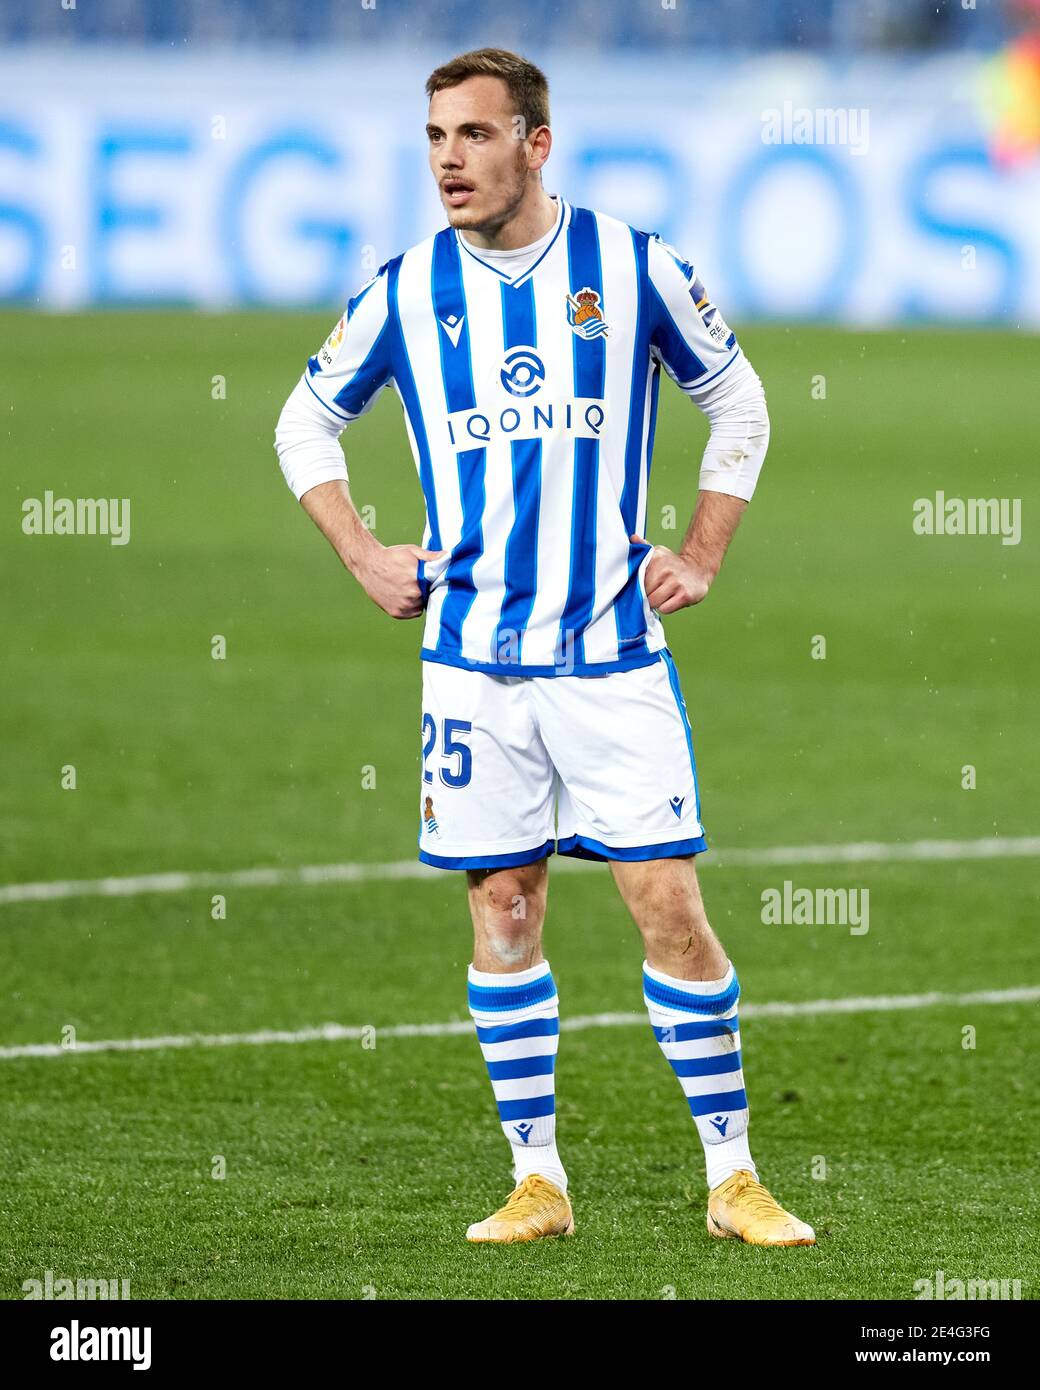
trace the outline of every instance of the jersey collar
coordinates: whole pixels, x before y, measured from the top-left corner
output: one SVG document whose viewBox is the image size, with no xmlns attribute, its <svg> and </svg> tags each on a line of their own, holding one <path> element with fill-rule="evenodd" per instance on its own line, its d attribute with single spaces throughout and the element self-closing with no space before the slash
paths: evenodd
<svg viewBox="0 0 1040 1390">
<path fill-rule="evenodd" d="M 501 270 L 494 262 L 483 259 L 480 255 L 462 236 L 460 231 L 456 230 L 455 235 L 459 247 L 485 268 L 493 272 L 501 281 L 514 287 L 524 284 L 553 249 L 562 233 L 569 224 L 571 213 L 570 205 L 559 195 L 551 195 L 560 205 L 560 211 L 552 237 L 536 261 L 529 267 L 518 275 L 512 276 Z"/>
</svg>

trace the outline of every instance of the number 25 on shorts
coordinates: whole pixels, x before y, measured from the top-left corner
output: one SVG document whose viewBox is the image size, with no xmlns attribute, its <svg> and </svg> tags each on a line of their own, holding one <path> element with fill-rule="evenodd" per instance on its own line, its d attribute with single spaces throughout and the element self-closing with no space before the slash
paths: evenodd
<svg viewBox="0 0 1040 1390">
<path fill-rule="evenodd" d="M 459 788 L 469 785 L 472 773 L 472 749 L 457 736 L 468 733 L 473 729 L 470 721 L 445 718 L 441 735 L 439 772 L 440 780 L 446 787 Z M 434 781 L 434 773 L 428 766 L 428 760 L 437 753 L 437 725 L 432 715 L 424 713 L 422 721 L 423 745 L 423 781 L 428 784 Z"/>
</svg>

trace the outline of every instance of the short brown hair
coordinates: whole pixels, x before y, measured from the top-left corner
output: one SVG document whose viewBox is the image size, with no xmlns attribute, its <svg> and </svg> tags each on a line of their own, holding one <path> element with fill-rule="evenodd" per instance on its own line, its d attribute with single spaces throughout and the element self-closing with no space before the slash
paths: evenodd
<svg viewBox="0 0 1040 1390">
<path fill-rule="evenodd" d="M 523 117 L 525 130 L 529 132 L 542 125 L 549 126 L 549 96 L 547 78 L 538 67 L 518 54 L 498 48 L 483 48 L 460 55 L 434 70 L 428 79 L 425 88 L 428 97 L 445 88 L 455 87 L 472 76 L 491 76 L 501 78 L 507 86 L 515 111 Z"/>
</svg>

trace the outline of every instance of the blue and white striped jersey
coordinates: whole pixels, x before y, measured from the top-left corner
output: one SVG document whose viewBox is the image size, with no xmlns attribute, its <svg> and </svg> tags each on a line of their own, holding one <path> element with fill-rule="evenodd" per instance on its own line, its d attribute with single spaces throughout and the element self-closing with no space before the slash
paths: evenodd
<svg viewBox="0 0 1040 1390">
<path fill-rule="evenodd" d="M 652 663 L 666 644 L 662 624 L 647 603 L 641 579 L 653 547 L 629 539 L 643 534 L 661 367 L 700 405 L 738 360 L 741 349 L 688 262 L 658 237 L 559 198 L 558 225 L 536 262 L 511 277 L 449 227 L 388 262 L 351 300 L 342 321 L 308 366 L 304 381 L 330 419 L 344 426 L 369 409 L 384 386 L 393 385 L 400 398 L 427 510 L 423 547 L 447 553 L 420 568 L 419 580 L 427 600 L 422 658 L 505 675 L 595 675 Z M 724 477 L 707 485 L 741 495 Z"/>
</svg>

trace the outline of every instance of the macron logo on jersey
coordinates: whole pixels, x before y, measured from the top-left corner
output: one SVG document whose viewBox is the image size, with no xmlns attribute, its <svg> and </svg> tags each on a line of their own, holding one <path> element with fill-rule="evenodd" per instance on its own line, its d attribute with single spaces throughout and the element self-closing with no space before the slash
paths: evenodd
<svg viewBox="0 0 1040 1390">
<path fill-rule="evenodd" d="M 446 319 L 437 320 L 451 342 L 453 348 L 457 349 L 465 319 L 465 315 L 457 316 L 453 314 Z"/>
</svg>

